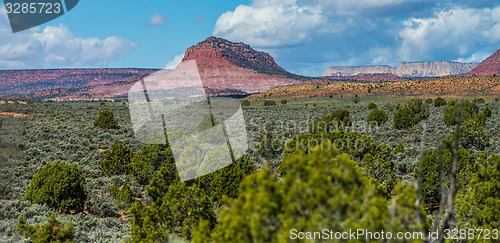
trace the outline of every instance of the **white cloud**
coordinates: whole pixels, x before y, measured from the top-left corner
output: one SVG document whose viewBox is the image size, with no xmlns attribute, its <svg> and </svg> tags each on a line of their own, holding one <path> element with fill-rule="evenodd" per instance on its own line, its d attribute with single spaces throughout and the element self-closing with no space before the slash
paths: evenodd
<svg viewBox="0 0 500 243">
<path fill-rule="evenodd" d="M 242 41 L 257 46 L 268 47 L 300 43 L 308 36 L 308 33 L 321 24 L 326 22 L 326 18 L 322 14 L 322 8 L 318 5 L 307 5 L 299 6 L 295 0 L 286 0 L 282 1 L 276 0 L 255 0 L 251 6 L 240 5 L 233 11 L 226 12 L 220 16 L 216 23 L 214 30 L 214 35 L 237 41 Z"/>
<path fill-rule="evenodd" d="M 477 63 L 481 62 L 491 55 L 493 53 L 475 53 L 470 56 L 465 58 L 461 57 L 453 61 L 464 63 L 468 63 L 479 62 Z"/>
<path fill-rule="evenodd" d="M 178 64 L 181 63 L 181 62 L 184 57 L 184 53 L 182 54 L 176 55 L 174 58 L 165 65 L 165 69 L 175 69 Z"/>
<path fill-rule="evenodd" d="M 445 53 L 454 54 L 460 56 L 469 56 L 476 52 L 478 48 L 500 44 L 500 6 L 491 9 L 489 8 L 476 9 L 472 8 L 457 8 L 450 10 L 443 10 L 436 12 L 433 17 L 423 18 L 410 18 L 404 22 L 404 27 L 399 34 L 401 38 L 401 46 L 399 53 L 403 59 L 411 59 L 417 57 L 426 57 L 433 56 L 433 53 Z"/>
<path fill-rule="evenodd" d="M 149 21 L 149 25 L 152 26 L 156 26 L 165 24 L 167 20 L 167 17 L 163 15 L 159 14 L 154 14 L 150 17 Z"/>
<path fill-rule="evenodd" d="M 74 36 L 65 25 L 53 26 L 49 26 L 42 30 L 38 27 L 12 34 L 4 9 L 0 9 L 0 69 L 50 68 L 91 67 L 105 67 L 112 61 L 117 60 L 123 57 L 125 53 L 134 48 L 137 44 L 125 39 L 120 38 L 115 36 L 111 36 L 104 39 L 94 38 L 82 38 Z"/>
</svg>

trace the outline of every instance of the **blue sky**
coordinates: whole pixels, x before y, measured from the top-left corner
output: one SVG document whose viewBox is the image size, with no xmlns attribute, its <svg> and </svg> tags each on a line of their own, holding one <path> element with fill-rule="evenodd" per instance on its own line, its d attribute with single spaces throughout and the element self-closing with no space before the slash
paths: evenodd
<svg viewBox="0 0 500 243">
<path fill-rule="evenodd" d="M 0 8 L 0 69 L 87 67 L 146 67 L 161 68 L 173 65 L 180 60 L 186 48 L 199 42 L 212 35 L 238 42 L 243 41 L 256 49 L 268 52 L 274 57 L 279 65 L 290 71 L 305 75 L 320 76 L 329 65 L 372 65 L 385 64 L 396 66 L 402 62 L 455 60 L 465 62 L 481 61 L 500 47 L 500 2 L 495 0 L 357 0 L 255 0 L 251 1 L 235 0 L 201 1 L 189 0 L 177 1 L 83 0 L 72 10 L 63 16 L 44 25 L 14 34 L 10 30 L 4 7 Z"/>
</svg>

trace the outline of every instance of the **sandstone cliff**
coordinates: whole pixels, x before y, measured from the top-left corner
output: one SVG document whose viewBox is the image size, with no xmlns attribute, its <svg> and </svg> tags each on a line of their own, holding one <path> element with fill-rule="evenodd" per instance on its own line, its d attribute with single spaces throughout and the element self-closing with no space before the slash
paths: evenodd
<svg viewBox="0 0 500 243">
<path fill-rule="evenodd" d="M 478 64 L 476 63 L 471 63 L 467 64 L 448 61 L 443 61 L 439 62 L 423 62 L 403 63 L 396 68 L 384 65 L 374 66 L 363 66 L 341 67 L 329 67 L 322 76 L 331 76 L 336 77 L 353 76 L 359 74 L 377 74 L 388 73 L 407 78 L 426 77 L 437 77 L 455 75 L 459 75 L 467 73 Z"/>
<path fill-rule="evenodd" d="M 469 72 L 469 75 L 482 76 L 500 76 L 500 49 L 493 54 L 482 62 L 476 67 Z"/>
</svg>

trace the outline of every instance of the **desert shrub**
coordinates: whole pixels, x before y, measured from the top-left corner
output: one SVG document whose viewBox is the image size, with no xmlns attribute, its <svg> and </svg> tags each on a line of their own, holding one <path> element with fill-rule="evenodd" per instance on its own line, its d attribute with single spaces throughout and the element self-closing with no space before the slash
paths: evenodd
<svg viewBox="0 0 500 243">
<path fill-rule="evenodd" d="M 52 208 L 60 210 L 73 210 L 78 212 L 83 211 L 84 204 L 87 198 L 87 193 L 85 185 L 85 179 L 80 169 L 75 165 L 70 165 L 64 162 L 60 162 L 56 163 L 48 164 L 41 168 L 34 176 L 25 193 L 25 199 L 32 203 L 45 204 Z"/>
<path fill-rule="evenodd" d="M 489 118 L 490 117 L 492 116 L 492 112 L 490 108 L 488 107 L 490 106 L 486 106 L 483 111 L 484 116 Z"/>
<path fill-rule="evenodd" d="M 241 105 L 245 107 L 247 106 L 251 106 L 249 105 L 251 104 L 249 100 L 244 100 Z"/>
<path fill-rule="evenodd" d="M 402 129 L 408 128 L 413 126 L 417 124 L 422 120 L 427 118 L 430 114 L 428 104 L 424 103 L 421 99 L 413 99 L 407 102 L 403 105 L 398 107 L 398 110 L 394 116 L 393 122 L 395 128 Z"/>
<path fill-rule="evenodd" d="M 425 152 L 421 162 L 422 176 L 421 188 L 422 198 L 422 202 L 426 205 L 431 206 L 435 206 L 439 205 L 441 198 L 441 190 L 440 169 L 444 173 L 445 183 L 449 184 L 449 176 L 451 172 L 451 167 L 453 159 L 451 148 L 450 146 L 454 146 L 450 141 L 452 136 L 449 136 L 443 140 L 444 148 L 441 155 L 443 160 L 442 169 L 440 166 L 440 158 L 439 151 L 433 150 Z M 456 175 L 457 183 L 457 190 L 462 188 L 470 181 L 470 172 L 474 159 L 473 155 L 469 154 L 464 148 L 460 148 L 458 151 L 457 177 Z M 417 170 L 415 170 L 415 177 L 419 176 Z"/>
<path fill-rule="evenodd" d="M 114 175 L 129 174 L 129 164 L 133 158 L 134 154 L 133 150 L 128 148 L 128 146 L 122 141 L 116 140 L 111 149 L 106 151 L 102 157 L 99 168 L 104 174 L 108 176 Z"/>
<path fill-rule="evenodd" d="M 400 107 L 395 114 L 393 119 L 394 127 L 400 129 L 408 128 L 414 125 L 415 119 L 413 119 L 414 114 L 412 112 L 409 108 L 405 107 Z"/>
<path fill-rule="evenodd" d="M 75 228 L 73 222 L 67 223 L 63 223 L 58 221 L 55 214 L 51 214 L 47 219 L 47 223 L 41 224 L 37 224 L 34 226 L 26 224 L 27 220 L 25 217 L 20 217 L 19 222 L 15 230 L 24 234 L 25 238 L 29 238 L 31 240 L 30 242 L 38 243 L 53 242 L 74 242 Z"/>
<path fill-rule="evenodd" d="M 176 234 L 184 238 L 190 239 L 193 230 L 201 219 L 215 222 L 215 216 L 208 196 L 205 192 L 195 185 L 189 186 L 184 182 L 177 181 L 165 188 L 166 192 L 157 198 L 152 198 L 154 203 L 150 206 L 145 206 L 141 201 L 136 201 L 134 205 L 130 210 L 133 216 L 131 230 L 132 241 L 137 242 L 141 241 L 148 242 L 167 242 L 170 234 Z"/>
<path fill-rule="evenodd" d="M 457 222 L 458 220 L 457 226 L 461 228 L 477 228 L 494 230 L 500 227 L 500 203 L 500 194 L 498 193 L 500 189 L 500 185 L 499 181 L 500 177 L 500 156 L 493 154 L 487 159 L 482 158 L 475 164 L 472 178 L 468 188 L 459 193 L 457 201 Z"/>
<path fill-rule="evenodd" d="M 98 116 L 94 122 L 94 126 L 96 127 L 100 127 L 106 129 L 114 129 L 118 128 L 118 120 L 115 119 L 113 113 L 109 110 L 102 110 L 104 111 L 100 111 Z"/>
<path fill-rule="evenodd" d="M 405 151 L 403 144 L 401 142 L 399 143 L 398 144 L 393 150 L 393 153 L 404 153 Z"/>
<path fill-rule="evenodd" d="M 350 228 L 357 227 L 363 228 L 368 227 L 374 230 L 389 230 L 385 215 L 389 213 L 385 199 L 377 195 L 377 189 L 372 180 L 368 179 L 355 162 L 345 155 L 341 155 L 329 149 L 318 150 L 308 155 L 298 154 L 285 158 L 284 162 L 288 168 L 287 173 L 282 182 L 277 180 L 276 176 L 266 166 L 260 171 L 245 178 L 240 189 L 240 195 L 221 211 L 219 219 L 212 234 L 207 233 L 212 229 L 208 223 L 199 224 L 206 229 L 197 228 L 194 242 L 283 242 L 290 240 L 290 229 L 295 229 L 299 232 L 314 231 L 321 231 L 324 225 L 330 225 L 332 230 L 342 232 Z M 331 213 L 341 209 L 342 213 Z M 398 210 L 401 205 L 398 200 Z M 401 222 L 396 225 L 405 225 Z M 369 221 L 364 220 L 365 216 Z"/>
<path fill-rule="evenodd" d="M 261 141 L 259 145 L 258 150 L 259 154 L 264 157 L 270 159 L 275 158 L 280 155 L 283 151 L 283 142 L 276 136 L 272 136 L 274 135 L 270 133 L 266 135 L 265 135 Z"/>
<path fill-rule="evenodd" d="M 114 180 L 112 185 L 110 186 L 108 190 L 109 190 L 109 194 L 114 198 L 116 199 L 118 194 L 120 190 L 120 185 L 118 181 L 119 180 Z"/>
<path fill-rule="evenodd" d="M 367 122 L 369 123 L 373 121 L 377 123 L 379 126 L 385 124 L 385 123 L 388 119 L 388 114 L 386 111 L 375 108 L 370 113 L 367 118 Z"/>
<path fill-rule="evenodd" d="M 265 101 L 264 102 L 264 106 L 272 106 L 276 105 L 276 102 L 273 100 L 267 100 Z"/>
<path fill-rule="evenodd" d="M 281 103 L 282 105 L 286 105 L 287 104 L 287 100 L 281 100 Z"/>
<path fill-rule="evenodd" d="M 374 109 L 378 108 L 376 107 L 378 106 L 374 103 L 369 103 L 367 108 L 371 110 Z"/>
<path fill-rule="evenodd" d="M 143 185 L 147 185 L 153 176 L 153 175 L 159 168 L 161 166 L 168 168 L 168 170 L 176 170 L 175 163 L 173 156 L 171 152 L 171 148 L 164 145 L 149 144 L 151 145 L 146 145 L 139 151 L 134 155 L 130 164 L 130 168 L 131 172 L 134 176 L 135 180 L 139 183 Z"/>
<path fill-rule="evenodd" d="M 135 199 L 133 195 L 133 192 L 129 185 L 125 181 L 124 185 L 122 185 L 118 193 L 116 198 L 118 203 L 120 204 L 129 205 L 135 201 Z"/>
<path fill-rule="evenodd" d="M 474 98 L 472 102 L 476 104 L 484 104 L 485 102 L 484 98 Z"/>
<path fill-rule="evenodd" d="M 357 94 L 356 94 L 354 98 L 353 97 L 353 102 L 356 104 L 360 102 L 360 99 Z"/>
<path fill-rule="evenodd" d="M 478 113 L 478 108 L 475 104 L 470 102 L 467 100 L 462 100 L 461 102 L 457 100 L 450 100 L 447 106 L 444 111 L 443 115 L 443 119 L 446 125 L 451 126 L 451 125 L 455 125 L 457 121 L 457 110 L 459 105 L 461 108 L 461 117 L 462 121 L 464 121 L 474 117 L 479 114 Z"/>
<path fill-rule="evenodd" d="M 352 123 L 349 111 L 344 109 L 340 109 L 333 111 L 330 115 L 326 115 L 322 117 L 315 119 L 309 126 L 309 133 L 326 132 L 342 129 L 342 127 L 347 126 L 351 126 Z"/>
<path fill-rule="evenodd" d="M 491 134 L 484 132 L 483 127 L 484 127 L 485 117 L 481 114 L 476 117 L 465 120 L 462 124 L 460 130 L 460 138 L 459 136 L 460 145 L 467 149 L 474 148 L 478 150 L 482 150 L 489 145 L 489 141 Z"/>
<path fill-rule="evenodd" d="M 445 105 L 447 104 L 445 103 L 447 103 L 445 99 L 440 97 L 437 97 L 434 101 L 434 105 L 435 107 L 439 107 Z"/>
<path fill-rule="evenodd" d="M 86 203 L 86 209 L 90 214 L 95 215 L 101 217 L 116 217 L 120 215 L 117 213 L 118 209 L 114 204 L 111 197 L 104 195 L 100 196 L 92 193 Z"/>
</svg>

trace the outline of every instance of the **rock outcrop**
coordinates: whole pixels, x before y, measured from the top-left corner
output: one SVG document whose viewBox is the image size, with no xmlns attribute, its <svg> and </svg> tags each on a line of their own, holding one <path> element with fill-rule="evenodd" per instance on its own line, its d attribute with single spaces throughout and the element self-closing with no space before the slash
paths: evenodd
<svg viewBox="0 0 500 243">
<path fill-rule="evenodd" d="M 269 54 L 252 49 L 249 45 L 242 43 L 234 43 L 221 38 L 210 37 L 196 45 L 189 47 L 186 51 L 182 62 L 195 60 L 203 82 L 203 85 L 211 89 L 235 89 L 251 93 L 264 91 L 277 86 L 304 83 L 308 78 L 293 74 L 288 72 L 276 64 L 273 58 Z"/>
<path fill-rule="evenodd" d="M 466 74 L 475 67 L 478 63 L 470 63 L 466 64 L 457 62 L 447 61 L 443 61 L 439 62 L 421 62 L 403 63 L 396 68 L 385 65 L 373 66 L 363 66 L 341 67 L 329 67 L 322 76 L 331 76 L 336 77 L 353 76 L 359 74 L 379 74 L 388 73 L 396 75 L 400 77 L 409 78 L 439 77 Z"/>
<path fill-rule="evenodd" d="M 487 58 L 476 67 L 470 71 L 468 75 L 483 76 L 500 76 L 500 49 L 493 54 L 489 57 Z"/>
</svg>

